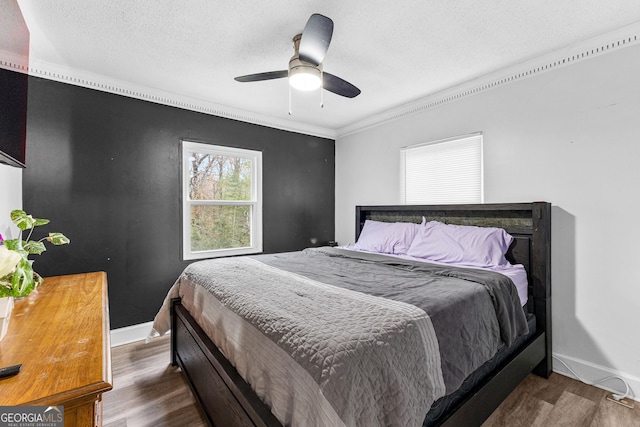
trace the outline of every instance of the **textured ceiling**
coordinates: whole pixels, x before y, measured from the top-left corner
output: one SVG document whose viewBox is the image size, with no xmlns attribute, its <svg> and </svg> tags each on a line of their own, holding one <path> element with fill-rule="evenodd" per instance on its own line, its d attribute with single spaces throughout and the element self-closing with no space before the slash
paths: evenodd
<svg viewBox="0 0 640 427">
<path fill-rule="evenodd" d="M 572 0 L 478 1 L 474 0 L 440 1 L 411 0 L 398 2 L 344 0 L 340 1 L 246 0 L 241 1 L 183 0 L 100 0 L 0 0 L 0 54 L 25 55 L 24 37 L 29 37 L 18 25 L 21 11 L 30 32 L 30 61 L 60 70 L 139 88 L 147 88 L 244 112 L 335 130 L 376 114 L 498 70 L 630 24 L 640 21 L 640 0 Z M 333 19 L 335 26 L 332 42 L 324 62 L 324 69 L 349 81 L 362 89 L 362 94 L 352 100 L 324 91 L 324 108 L 320 108 L 319 93 L 292 92 L 293 115 L 288 115 L 289 90 L 286 79 L 249 83 L 235 82 L 233 76 L 285 69 L 292 54 L 291 38 L 301 31 L 311 13 L 321 13 Z"/>
</svg>

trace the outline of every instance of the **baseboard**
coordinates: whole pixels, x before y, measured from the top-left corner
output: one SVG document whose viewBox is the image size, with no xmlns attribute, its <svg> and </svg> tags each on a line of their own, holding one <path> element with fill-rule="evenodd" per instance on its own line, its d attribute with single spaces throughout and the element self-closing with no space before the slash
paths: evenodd
<svg viewBox="0 0 640 427">
<path fill-rule="evenodd" d="M 134 342 L 145 340 L 149 334 L 151 330 L 153 322 L 149 322 L 143 323 L 121 328 L 110 330 L 111 338 L 111 346 L 114 347 L 127 344 Z"/>
<path fill-rule="evenodd" d="M 618 379 L 609 377 L 618 377 L 625 381 L 629 387 L 629 394 L 627 398 L 640 402 L 640 378 L 599 365 L 569 356 L 554 353 L 553 356 L 566 363 L 580 378 L 568 371 L 566 367 L 556 360 L 553 361 L 553 371 L 559 374 L 578 380 L 584 380 L 591 383 L 600 382 L 592 385 L 607 391 L 618 394 L 624 394 L 627 387 Z M 611 378 L 605 381 L 601 381 L 606 378 Z"/>
</svg>

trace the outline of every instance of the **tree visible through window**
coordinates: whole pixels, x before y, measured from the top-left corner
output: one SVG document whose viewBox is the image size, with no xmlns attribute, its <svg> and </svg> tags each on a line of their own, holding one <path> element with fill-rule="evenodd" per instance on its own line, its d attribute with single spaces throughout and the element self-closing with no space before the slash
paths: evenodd
<svg viewBox="0 0 640 427">
<path fill-rule="evenodd" d="M 260 204 L 261 152 L 245 150 L 183 141 L 183 188 L 184 258 L 188 259 L 247 253 L 255 253 L 262 251 L 261 242 Z"/>
</svg>

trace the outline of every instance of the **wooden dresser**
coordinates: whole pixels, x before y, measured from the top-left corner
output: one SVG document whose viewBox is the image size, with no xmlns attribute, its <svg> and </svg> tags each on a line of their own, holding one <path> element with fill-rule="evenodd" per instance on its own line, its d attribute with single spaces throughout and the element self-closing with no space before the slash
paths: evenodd
<svg viewBox="0 0 640 427">
<path fill-rule="evenodd" d="M 65 426 L 100 426 L 102 422 L 102 393 L 112 389 L 112 378 L 107 285 L 106 272 L 90 273 L 46 278 L 41 286 L 28 296 L 15 302 L 7 334 L 0 344 L 0 367 L 22 364 L 22 371 L 16 376 L 0 380 L 0 406 L 31 405 L 64 406 Z"/>
</svg>

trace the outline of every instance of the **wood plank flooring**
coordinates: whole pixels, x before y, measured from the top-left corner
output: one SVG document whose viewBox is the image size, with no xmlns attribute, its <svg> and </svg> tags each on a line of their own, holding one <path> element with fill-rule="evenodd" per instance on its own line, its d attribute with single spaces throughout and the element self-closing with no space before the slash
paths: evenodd
<svg viewBox="0 0 640 427">
<path fill-rule="evenodd" d="M 481 427 L 528 427 L 532 426 L 603 427 L 640 427 L 640 403 L 626 398 L 635 408 L 629 409 L 606 399 L 609 393 L 597 387 L 589 386 L 565 376 L 553 373 L 548 380 L 530 374 L 507 398 Z"/>
<path fill-rule="evenodd" d="M 198 427 L 207 425 L 181 372 L 169 364 L 169 337 L 163 337 L 146 344 L 142 342 L 112 348 L 112 360 L 114 389 L 103 395 L 103 427 L 143 427 L 147 426 L 162 427 Z M 635 409 L 627 409 L 606 399 L 607 393 L 601 389 L 587 385 L 558 374 L 552 374 L 549 381 L 533 375 L 528 376 L 481 427 L 564 427 L 640 427 L 640 402 L 631 401 Z"/>
<path fill-rule="evenodd" d="M 169 336 L 153 339 L 150 343 L 139 342 L 112 348 L 113 389 L 103 395 L 103 427 L 143 427 L 147 426 L 162 427 L 203 427 L 207 424 L 179 368 L 170 366 L 170 345 Z"/>
</svg>

